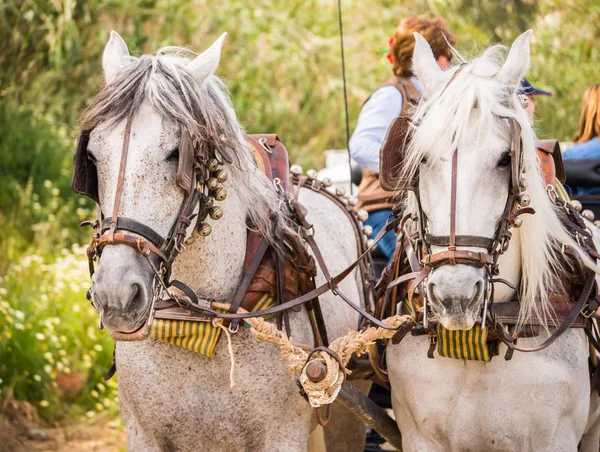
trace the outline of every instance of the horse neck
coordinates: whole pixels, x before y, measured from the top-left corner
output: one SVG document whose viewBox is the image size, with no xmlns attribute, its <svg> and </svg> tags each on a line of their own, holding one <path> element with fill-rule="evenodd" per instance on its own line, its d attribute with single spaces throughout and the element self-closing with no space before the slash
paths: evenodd
<svg viewBox="0 0 600 452">
<path fill-rule="evenodd" d="M 518 288 L 521 277 L 521 236 L 519 229 L 513 229 L 513 234 L 507 251 L 499 258 L 499 277 L 508 281 Z M 514 300 L 516 297 L 516 291 L 505 285 L 497 282 L 494 287 L 494 302 L 505 302 Z"/>
<path fill-rule="evenodd" d="M 241 280 L 246 249 L 247 235 L 246 223 L 247 207 L 243 205 L 235 186 L 229 182 L 225 184 L 228 191 L 228 196 L 225 201 L 219 203 L 224 211 L 223 217 L 217 221 L 208 220 L 212 227 L 212 233 L 206 237 L 200 237 L 194 232 L 196 239 L 192 244 L 186 246 L 185 250 L 175 260 L 173 268 L 173 278 L 180 280 L 189 286 L 198 296 L 205 298 L 226 299 L 230 297 Z"/>
</svg>

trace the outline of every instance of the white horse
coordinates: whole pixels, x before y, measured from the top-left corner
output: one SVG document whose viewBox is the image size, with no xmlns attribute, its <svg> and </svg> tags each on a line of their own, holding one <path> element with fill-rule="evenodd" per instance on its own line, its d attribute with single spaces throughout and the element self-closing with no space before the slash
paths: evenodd
<svg viewBox="0 0 600 452">
<path fill-rule="evenodd" d="M 176 181 L 177 161 L 176 154 L 180 141 L 180 124 L 202 137 L 215 133 L 235 151 L 234 165 L 229 165 L 228 198 L 220 204 L 224 211 L 223 219 L 212 223 L 213 235 L 198 238 L 176 258 L 172 276 L 188 284 L 200 298 L 230 300 L 243 275 L 248 217 L 272 243 L 270 211 L 282 222 L 284 215 L 273 187 L 255 166 L 223 84 L 214 74 L 219 62 L 224 35 L 207 50 L 192 60 L 181 56 L 186 50 L 171 47 L 137 58 L 130 56 L 124 40 L 113 31 L 102 58 L 106 85 L 82 117 L 83 128 L 92 128 L 87 154 L 97 166 L 100 206 L 106 217 L 110 216 L 115 196 L 126 118 L 133 117 L 127 164 L 119 215 L 137 220 L 165 237 L 174 223 L 184 196 Z M 310 406 L 301 396 L 276 347 L 258 342 L 243 326 L 232 338 L 237 389 L 230 389 L 230 359 L 224 334 L 211 358 L 151 339 L 138 342 L 117 342 L 116 349 L 120 407 L 128 435 L 128 449 L 139 451 L 203 450 L 218 451 L 262 450 L 267 451 L 305 451 L 308 446 L 309 434 L 315 427 Z M 129 332 L 137 330 L 147 317 L 152 290 L 153 272 L 142 255 L 130 247 L 118 245 L 105 247 L 93 280 L 93 301 L 109 331 Z M 337 274 L 357 258 L 358 248 L 350 221 L 334 202 L 306 188 L 300 192 L 300 201 L 308 210 L 308 221 L 314 225 L 314 235 L 332 274 Z M 331 425 L 324 430 L 328 450 L 363 450 L 365 425 L 349 413 L 334 409 Z M 330 293 L 320 297 L 330 341 L 357 327 L 358 314 Z M 294 341 L 313 344 L 313 335 L 305 309 L 288 314 Z M 362 299 L 360 275 L 353 273 L 339 287 L 354 300 Z M 325 282 L 320 273 L 316 284 Z"/>
<path fill-rule="evenodd" d="M 419 174 L 418 195 L 428 222 L 428 232 L 438 236 L 449 236 L 452 152 L 458 148 L 456 219 L 456 234 L 492 237 L 502 216 L 508 195 L 510 163 L 511 135 L 506 118 L 514 118 L 520 123 L 527 191 L 536 214 L 523 216 L 523 226 L 515 230 L 507 252 L 500 257 L 500 276 L 520 288 L 521 321 L 526 322 L 533 312 L 541 315 L 548 310 L 548 292 L 562 271 L 570 271 L 560 267 L 556 243 L 576 246 L 560 222 L 546 192 L 537 164 L 533 130 L 515 92 L 529 64 L 531 30 L 517 38 L 503 63 L 503 46 L 489 47 L 481 56 L 463 67 L 449 84 L 457 69 L 441 72 L 429 46 L 420 35 L 415 34 L 414 71 L 424 88 L 424 95 L 413 119 L 417 125 L 406 155 L 405 175 Z M 387 356 L 395 416 L 403 435 L 404 451 L 444 450 L 509 451 L 539 450 L 570 451 L 582 450 L 598 452 L 600 433 L 598 396 L 595 390 L 591 396 L 588 365 L 588 344 L 582 329 L 570 329 L 546 350 L 534 353 L 515 352 L 511 361 L 504 361 L 505 346 L 501 345 L 499 355 L 490 362 L 466 361 L 436 356 L 432 359 L 427 358 L 428 336 L 407 336 L 398 344 L 389 346 Z M 450 330 L 469 330 L 481 313 L 487 279 L 484 269 L 463 265 L 445 265 L 433 270 L 424 284 L 430 308 L 443 326 Z M 494 304 L 514 300 L 515 291 L 496 282 Z M 519 339 L 520 347 L 542 343 L 554 329 L 551 324 L 538 338 Z M 419 212 L 412 193 L 407 201 L 408 211 Z M 432 246 L 432 253 L 446 248 Z"/>
</svg>

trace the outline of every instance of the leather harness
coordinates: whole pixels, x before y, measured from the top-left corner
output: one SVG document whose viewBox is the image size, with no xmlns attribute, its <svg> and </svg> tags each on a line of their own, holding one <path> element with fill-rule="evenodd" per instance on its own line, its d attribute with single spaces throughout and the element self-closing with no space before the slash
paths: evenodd
<svg viewBox="0 0 600 452">
<path fill-rule="evenodd" d="M 398 222 L 392 221 L 368 247 L 351 205 L 326 190 L 323 183 L 315 178 L 294 174 L 289 179 L 289 185 L 296 189 L 289 194 L 287 173 L 288 168 L 287 153 L 275 135 L 247 136 L 257 164 L 272 179 L 275 191 L 288 208 L 292 223 L 289 231 L 276 231 L 290 251 L 288 257 L 274 251 L 263 237 L 253 232 L 249 233 L 243 278 L 230 302 L 230 312 L 220 312 L 212 308 L 210 300 L 201 299 L 183 282 L 170 279 L 172 264 L 181 250 L 188 226 L 195 220 L 195 231 L 207 236 L 204 220 L 215 212 L 215 202 L 225 199 L 226 190 L 217 183 L 226 180 L 221 165 L 232 162 L 231 157 L 221 149 L 201 145 L 182 128 L 177 179 L 185 194 L 178 218 L 166 239 L 149 227 L 133 219 L 118 216 L 126 172 L 132 120 L 129 116 L 125 128 L 116 193 L 111 217 L 103 218 L 99 203 L 96 166 L 86 156 L 90 131 L 81 132 L 74 157 L 73 191 L 91 197 L 97 204 L 97 220 L 81 224 L 93 226 L 94 231 L 87 249 L 91 276 L 94 272 L 94 262 L 100 257 L 104 247 L 111 245 L 126 245 L 143 254 L 154 272 L 152 303 L 147 324 L 149 328 L 155 313 L 159 318 L 164 311 L 166 318 L 183 318 L 201 321 L 217 318 L 229 323 L 229 330 L 235 333 L 244 318 L 279 314 L 278 326 L 281 327 L 289 309 L 297 310 L 306 305 L 317 346 L 329 344 L 318 298 L 329 290 L 339 296 L 365 319 L 382 327 L 389 328 L 370 313 L 356 304 L 340 291 L 338 284 L 356 268 L 360 270 L 364 283 L 364 293 L 367 304 L 374 305 L 373 292 L 375 282 L 369 253 L 386 232 L 395 228 Z M 353 225 L 359 248 L 360 257 L 336 277 L 331 275 L 313 236 L 313 227 L 305 219 L 306 210 L 297 200 L 301 188 L 309 188 L 329 198 L 341 207 Z M 275 274 L 274 283 L 278 305 L 270 308 L 248 313 L 237 313 L 239 306 L 248 307 L 244 302 L 261 272 L 260 278 L 271 280 L 270 275 Z M 327 281 L 317 288 L 314 282 L 316 272 L 315 260 Z M 300 280 L 299 291 L 290 296 L 286 292 L 290 282 Z M 175 296 L 172 286 L 183 292 L 184 296 Z M 315 258 L 310 257 L 304 243 L 311 249 Z M 134 339 L 143 339 L 149 334 L 145 332 Z M 289 321 L 284 323 L 289 336 Z M 91 289 L 87 296 L 91 300 Z"/>
</svg>

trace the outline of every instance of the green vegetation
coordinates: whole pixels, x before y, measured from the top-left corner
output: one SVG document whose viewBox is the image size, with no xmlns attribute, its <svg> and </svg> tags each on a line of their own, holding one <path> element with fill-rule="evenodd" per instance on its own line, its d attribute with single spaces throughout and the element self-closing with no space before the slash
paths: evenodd
<svg viewBox="0 0 600 452">
<path fill-rule="evenodd" d="M 111 28 L 122 34 L 133 53 L 148 53 L 164 45 L 182 45 L 201 52 L 223 31 L 229 32 L 218 73 L 229 85 L 239 117 L 249 132 L 278 132 L 294 158 L 304 165 L 322 166 L 324 149 L 345 147 L 341 68 L 337 22 L 337 2 L 320 0 L 257 0 L 253 2 L 201 0 L 107 0 L 79 1 L 6 0 L 0 7 L 0 207 L 0 295 L 0 397 L 16 397 L 34 402 L 47 420 L 61 419 L 76 406 L 75 413 L 115 412 L 115 384 L 103 385 L 101 377 L 111 364 L 112 343 L 105 333 L 96 331 L 96 317 L 84 295 L 88 282 L 86 259 L 82 247 L 88 232 L 75 228 L 79 221 L 91 216 L 89 202 L 72 195 L 68 189 L 77 116 L 102 85 L 101 54 Z M 496 3 L 481 0 L 343 1 L 351 128 L 355 123 L 362 103 L 379 83 L 388 77 L 387 42 L 401 16 L 424 13 L 445 16 L 458 38 L 458 50 L 471 56 L 493 42 L 509 43 L 525 29 L 534 28 L 530 80 L 537 86 L 554 91 L 554 97 L 539 101 L 539 136 L 570 140 L 576 128 L 584 88 L 598 81 L 595 69 L 598 53 L 595 44 L 600 36 L 600 5 L 594 0 L 508 0 Z"/>
</svg>

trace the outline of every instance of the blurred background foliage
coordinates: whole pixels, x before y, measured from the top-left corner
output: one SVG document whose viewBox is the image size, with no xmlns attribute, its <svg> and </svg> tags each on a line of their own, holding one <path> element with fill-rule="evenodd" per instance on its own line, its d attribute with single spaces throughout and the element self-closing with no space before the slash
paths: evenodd
<svg viewBox="0 0 600 452">
<path fill-rule="evenodd" d="M 112 345 L 107 335 L 94 331 L 95 317 L 83 295 L 87 282 L 85 257 L 81 245 L 89 232 L 76 229 L 79 220 L 92 216 L 88 202 L 72 195 L 68 189 L 78 116 L 102 85 L 101 56 L 111 28 L 120 32 L 134 54 L 147 53 L 166 45 L 178 45 L 202 52 L 224 31 L 229 32 L 218 73 L 228 84 L 240 119 L 249 132 L 278 132 L 296 161 L 310 166 L 323 166 L 323 149 L 345 148 L 341 68 L 336 0 L 194 0 L 4 0 L 0 2 L 0 280 L 0 397 L 15 397 L 35 402 L 46 419 L 59 419 L 75 404 L 90 417 L 115 408 L 114 388 L 103 386 L 100 376 L 110 366 Z M 492 43 L 509 43 L 528 27 L 534 30 L 529 80 L 540 88 L 553 91 L 554 97 L 538 101 L 538 135 L 568 141 L 575 132 L 583 91 L 596 81 L 600 30 L 600 4 L 595 0 L 463 0 L 359 1 L 343 0 L 350 122 L 353 129 L 363 101 L 392 72 L 386 59 L 387 43 L 401 17 L 419 14 L 445 17 L 458 39 L 457 50 L 470 57 Z M 64 383 L 69 375 L 76 375 L 76 383 Z"/>
</svg>

